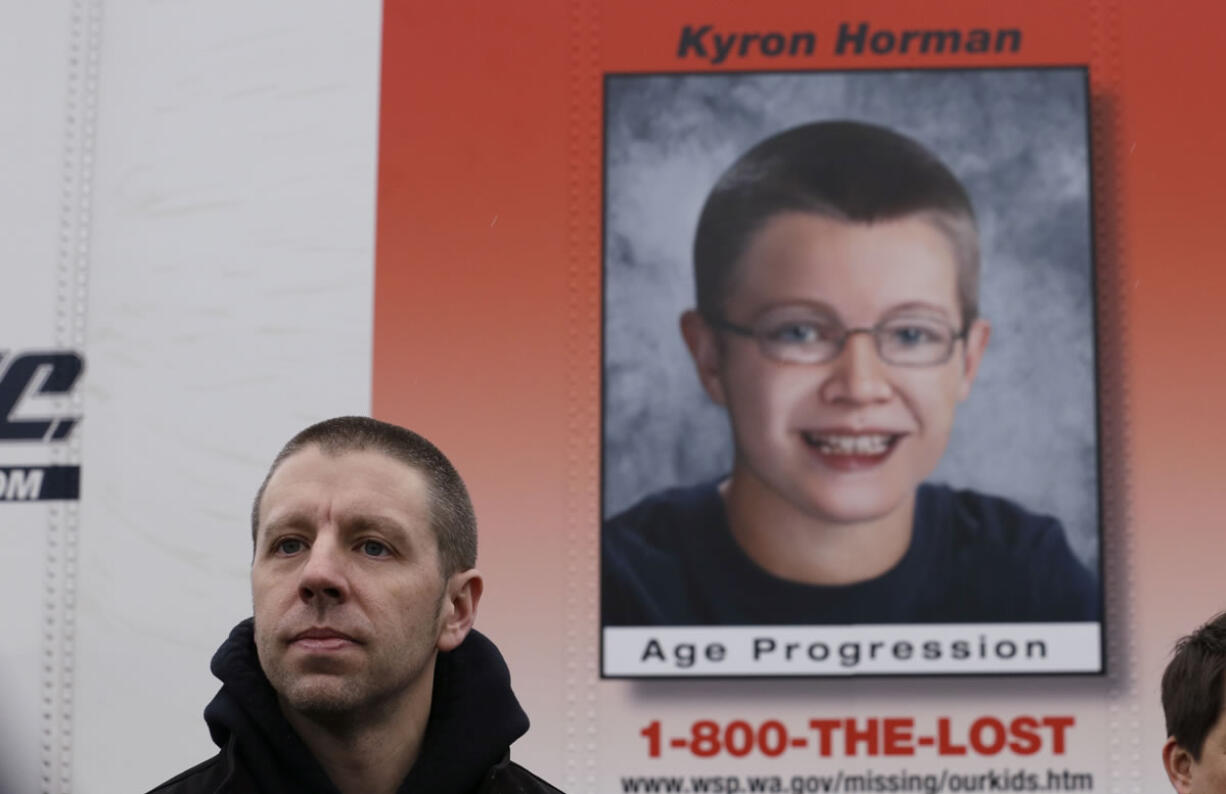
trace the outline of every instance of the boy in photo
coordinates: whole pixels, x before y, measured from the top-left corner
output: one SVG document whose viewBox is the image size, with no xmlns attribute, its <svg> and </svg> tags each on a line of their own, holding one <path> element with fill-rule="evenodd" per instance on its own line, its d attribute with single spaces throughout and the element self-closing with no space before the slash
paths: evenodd
<svg viewBox="0 0 1226 794">
<path fill-rule="evenodd" d="M 1059 523 L 1001 498 L 924 482 L 945 452 L 958 403 L 968 397 L 991 334 L 990 324 L 978 315 L 979 239 L 973 210 L 965 189 L 942 162 L 917 143 L 881 126 L 842 121 L 807 124 L 770 137 L 749 150 L 720 178 L 704 204 L 693 245 L 697 306 L 681 316 L 681 331 L 706 394 L 728 412 L 735 447 L 731 473 L 717 481 L 655 493 L 604 523 L 602 557 L 603 625 L 704 625 L 1096 621 L 1099 615 L 1096 582 L 1072 554 Z"/>
</svg>

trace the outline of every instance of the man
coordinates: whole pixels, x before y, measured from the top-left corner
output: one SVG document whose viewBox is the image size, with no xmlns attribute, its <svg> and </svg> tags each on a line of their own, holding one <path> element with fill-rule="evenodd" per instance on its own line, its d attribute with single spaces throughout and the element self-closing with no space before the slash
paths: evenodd
<svg viewBox="0 0 1226 794">
<path fill-rule="evenodd" d="M 484 583 L 475 567 L 477 527 L 465 485 L 446 457 L 427 440 L 408 430 L 368 418 L 342 416 L 300 431 L 278 454 L 253 503 L 252 618 L 240 623 L 214 656 L 211 669 L 224 684 L 204 713 L 219 754 L 162 785 L 154 792 L 339 792 L 343 794 L 505 792 L 557 792 L 555 788 L 508 760 L 508 746 L 528 729 L 528 721 L 511 690 L 507 667 L 492 642 L 471 629 Z"/>
<path fill-rule="evenodd" d="M 1223 681 L 1226 670 L 1226 611 L 1179 641 L 1162 678 L 1162 699 L 1168 737 L 1163 748 L 1164 765 L 1175 790 L 1181 794 L 1219 794 L 1226 791 L 1226 722 L 1223 718 Z"/>
</svg>

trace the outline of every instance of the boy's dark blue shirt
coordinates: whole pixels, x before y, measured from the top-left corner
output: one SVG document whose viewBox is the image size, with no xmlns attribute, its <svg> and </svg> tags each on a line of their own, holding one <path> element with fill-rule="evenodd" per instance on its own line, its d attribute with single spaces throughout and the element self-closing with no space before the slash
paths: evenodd
<svg viewBox="0 0 1226 794">
<path fill-rule="evenodd" d="M 812 625 L 869 623 L 1040 622 L 1098 621 L 1098 590 L 1094 580 L 1072 553 L 1056 519 L 1033 514 L 1005 499 L 928 483 L 918 488 L 911 544 L 898 564 L 877 578 L 846 586 L 817 586 L 783 580 L 755 565 L 734 541 L 716 482 L 658 492 L 604 523 L 602 542 L 602 612 L 604 625 Z"/>
</svg>

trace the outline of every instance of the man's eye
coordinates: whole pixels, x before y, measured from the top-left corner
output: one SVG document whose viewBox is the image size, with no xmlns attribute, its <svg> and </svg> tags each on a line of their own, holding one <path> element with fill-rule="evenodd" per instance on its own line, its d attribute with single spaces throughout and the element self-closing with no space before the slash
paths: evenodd
<svg viewBox="0 0 1226 794">
<path fill-rule="evenodd" d="M 386 545 L 378 541 L 370 540 L 365 540 L 360 547 L 362 552 L 368 556 L 373 557 L 379 557 L 389 555 L 390 551 Z"/>
<path fill-rule="evenodd" d="M 283 538 L 275 543 L 274 550 L 280 554 L 290 555 L 295 554 L 303 550 L 305 546 L 302 541 L 296 538 Z"/>
</svg>

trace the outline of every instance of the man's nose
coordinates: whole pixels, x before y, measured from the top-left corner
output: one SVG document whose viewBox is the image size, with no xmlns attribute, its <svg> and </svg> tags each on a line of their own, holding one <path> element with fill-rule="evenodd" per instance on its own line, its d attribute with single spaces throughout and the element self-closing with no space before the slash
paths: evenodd
<svg viewBox="0 0 1226 794">
<path fill-rule="evenodd" d="M 833 403 L 863 404 L 884 401 L 892 398 L 893 392 L 888 375 L 888 367 L 878 353 L 873 333 L 867 329 L 857 329 L 849 334 L 840 353 L 832 362 L 832 368 L 821 388 L 821 396 L 825 401 Z"/>
<path fill-rule="evenodd" d="M 320 606 L 329 603 L 340 603 L 348 598 L 349 592 L 343 554 L 344 550 L 324 538 L 318 538 L 309 550 L 307 559 L 300 573 L 299 586 L 299 596 L 304 602 Z"/>
</svg>

